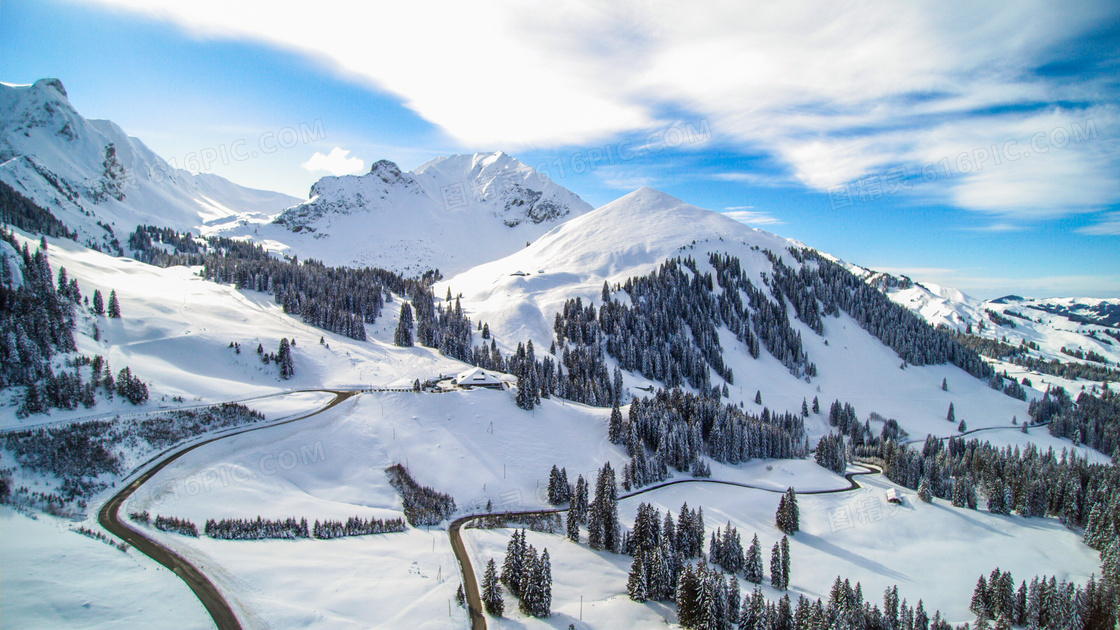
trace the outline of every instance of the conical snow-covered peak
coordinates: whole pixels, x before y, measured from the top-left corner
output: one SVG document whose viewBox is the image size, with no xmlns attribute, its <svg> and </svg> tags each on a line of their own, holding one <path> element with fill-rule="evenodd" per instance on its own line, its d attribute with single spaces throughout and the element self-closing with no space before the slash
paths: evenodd
<svg viewBox="0 0 1120 630">
<path fill-rule="evenodd" d="M 482 283 L 518 270 L 534 270 L 548 274 L 572 274 L 581 278 L 595 278 L 600 286 L 604 279 L 616 280 L 620 275 L 643 275 L 666 259 L 707 243 L 718 249 L 757 247 L 781 253 L 799 243 L 745 225 L 719 213 L 689 204 L 665 192 L 649 187 L 643 187 L 590 212 L 559 225 L 530 245 L 504 259 L 474 269 L 463 276 L 477 276 L 464 280 L 464 286 Z"/>
<path fill-rule="evenodd" d="M 684 207 L 705 212 L 709 211 L 701 209 L 667 193 L 648 186 L 644 186 L 609 203 L 603 207 L 620 208 L 626 208 L 636 211 L 665 211 Z"/>
</svg>

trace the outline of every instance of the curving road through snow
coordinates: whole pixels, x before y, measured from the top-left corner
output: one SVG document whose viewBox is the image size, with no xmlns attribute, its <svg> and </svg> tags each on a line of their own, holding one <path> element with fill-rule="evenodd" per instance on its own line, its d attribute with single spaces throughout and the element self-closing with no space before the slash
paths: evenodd
<svg viewBox="0 0 1120 630">
<path fill-rule="evenodd" d="M 449 534 L 453 551 L 460 565 L 472 630 L 487 630 L 487 621 L 481 599 L 480 588 L 461 535 L 461 528 L 467 523 L 486 516 L 517 517 L 553 514 L 567 512 L 566 508 L 468 515 L 461 517 L 452 522 L 449 528 Z M 696 478 L 687 478 L 662 483 L 619 495 L 618 500 L 634 497 L 675 485 L 689 483 L 702 483 L 728 485 L 774 493 L 782 493 L 786 491 L 738 482 Z M 833 494 L 850 492 L 862 488 L 854 477 L 873 474 L 882 474 L 882 468 L 872 464 L 858 464 L 869 470 L 846 473 L 845 477 L 850 485 L 846 488 L 797 492 L 803 495 Z"/>
<path fill-rule="evenodd" d="M 283 421 L 247 427 L 189 445 L 166 456 L 137 477 L 106 502 L 99 512 L 98 520 L 102 527 L 175 573 L 189 586 L 207 610 L 219 630 L 240 630 L 241 625 L 232 608 L 215 586 L 204 574 L 178 554 L 130 526 L 120 518 L 119 511 L 124 502 L 142 485 L 166 466 L 188 453 L 207 444 L 233 436 L 303 420 L 327 411 L 355 395 L 357 391 L 325 390 L 304 390 L 334 394 L 334 398 L 326 405 L 312 412 Z"/>
</svg>

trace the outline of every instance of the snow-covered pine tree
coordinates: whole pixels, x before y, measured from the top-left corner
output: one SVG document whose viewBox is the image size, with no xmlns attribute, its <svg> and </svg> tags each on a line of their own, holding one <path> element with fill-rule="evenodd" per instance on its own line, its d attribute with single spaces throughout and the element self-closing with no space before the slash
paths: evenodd
<svg viewBox="0 0 1120 630">
<path fill-rule="evenodd" d="M 781 549 L 780 543 L 775 543 L 772 549 L 771 562 L 770 561 L 771 584 L 774 588 L 783 589 L 783 569 Z"/>
<path fill-rule="evenodd" d="M 546 547 L 536 565 L 534 580 L 537 585 L 537 596 L 533 608 L 533 615 L 539 618 L 546 618 L 551 616 L 552 590 L 552 578 L 550 558 L 548 550 Z"/>
<path fill-rule="evenodd" d="M 407 302 L 403 302 L 401 307 L 398 325 L 394 337 L 394 344 L 400 347 L 409 347 L 413 346 L 413 314 L 411 306 Z"/>
<path fill-rule="evenodd" d="M 569 508 L 566 521 L 566 532 L 569 539 L 577 543 L 580 541 L 580 520 L 578 515 L 574 508 Z"/>
<path fill-rule="evenodd" d="M 596 486 L 595 498 L 591 505 L 588 524 L 589 534 L 589 545 L 595 549 L 602 549 L 610 551 L 617 551 L 620 543 L 619 527 L 617 509 L 617 484 L 614 471 L 608 461 L 600 471 Z"/>
<path fill-rule="evenodd" d="M 919 485 L 917 495 L 920 500 L 927 503 L 931 503 L 933 497 L 928 477 L 923 477 Z"/>
<path fill-rule="evenodd" d="M 751 544 L 746 553 L 744 574 L 744 578 L 748 581 L 756 584 L 760 584 L 764 577 L 760 543 L 757 534 L 755 534 Z"/>
<path fill-rule="evenodd" d="M 623 419 L 617 401 L 612 408 L 608 426 L 608 436 L 610 441 L 615 444 L 622 444 L 625 433 L 624 430 Z"/>
<path fill-rule="evenodd" d="M 282 338 L 279 345 L 278 358 L 280 377 L 286 380 L 290 378 L 294 375 L 294 362 L 292 356 L 289 342 L 287 338 Z"/>
<path fill-rule="evenodd" d="M 643 556 L 640 554 L 635 556 L 630 569 L 627 584 L 627 589 L 630 599 L 636 602 L 645 602 L 647 598 L 646 570 L 643 561 Z"/>
<path fill-rule="evenodd" d="M 108 317 L 113 318 L 120 318 L 121 316 L 120 305 L 115 290 L 111 290 L 108 306 Z"/>
</svg>

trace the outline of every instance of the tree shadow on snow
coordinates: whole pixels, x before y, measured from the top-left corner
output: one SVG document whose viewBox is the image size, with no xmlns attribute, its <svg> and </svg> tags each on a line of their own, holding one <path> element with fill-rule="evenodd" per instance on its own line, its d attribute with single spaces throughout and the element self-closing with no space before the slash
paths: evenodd
<svg viewBox="0 0 1120 630">
<path fill-rule="evenodd" d="M 795 539 L 800 543 L 856 565 L 876 572 L 882 575 L 891 577 L 897 581 L 912 581 L 909 576 L 894 570 L 882 564 L 869 559 L 861 555 L 835 545 L 817 536 L 801 531 L 796 534 Z M 793 571 L 797 571 L 796 563 Z"/>
</svg>

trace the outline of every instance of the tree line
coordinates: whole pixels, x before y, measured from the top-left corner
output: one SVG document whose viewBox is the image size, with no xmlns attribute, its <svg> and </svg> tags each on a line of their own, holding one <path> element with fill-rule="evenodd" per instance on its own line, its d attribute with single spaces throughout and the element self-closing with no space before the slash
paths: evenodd
<svg viewBox="0 0 1120 630">
<path fill-rule="evenodd" d="M 101 477 L 106 474 L 119 475 L 124 471 L 125 462 L 117 449 L 126 444 L 145 453 L 162 449 L 206 432 L 257 422 L 264 419 L 263 414 L 236 403 L 225 403 L 205 408 L 169 411 L 145 417 L 82 421 L 64 425 L 14 431 L 0 436 L 0 445 L 25 472 L 54 476 L 59 484 L 52 492 L 32 491 L 23 485 L 14 489 L 4 500 L 19 505 L 51 507 L 55 512 L 74 502 L 83 508 L 86 499 L 109 486 Z"/>
<path fill-rule="evenodd" d="M 437 491 L 430 487 L 421 485 L 412 478 L 408 470 L 398 462 L 385 470 L 390 483 L 402 497 L 405 517 L 410 525 L 417 526 L 436 525 L 445 520 L 449 519 L 456 509 L 455 501 L 450 495 Z"/>
<path fill-rule="evenodd" d="M 205 535 L 212 538 L 231 540 L 289 539 L 303 538 L 330 539 L 351 536 L 370 535 L 405 531 L 407 528 L 403 519 L 386 519 L 351 517 L 344 522 L 333 520 L 316 521 L 309 527 L 306 517 L 297 521 L 294 517 L 272 520 L 259 517 L 255 519 L 208 519 L 204 527 Z"/>
</svg>

